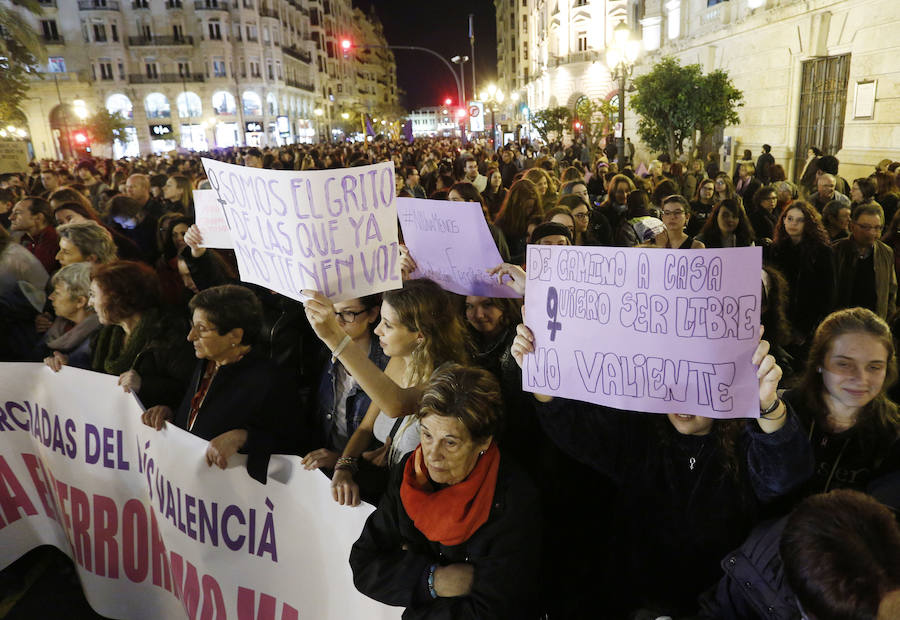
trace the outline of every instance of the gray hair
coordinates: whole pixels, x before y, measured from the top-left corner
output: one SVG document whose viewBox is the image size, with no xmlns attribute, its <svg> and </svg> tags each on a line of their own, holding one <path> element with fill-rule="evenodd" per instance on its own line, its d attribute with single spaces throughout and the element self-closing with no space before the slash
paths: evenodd
<svg viewBox="0 0 900 620">
<path fill-rule="evenodd" d="M 792 199 L 797 199 L 799 196 L 799 191 L 797 187 L 794 183 L 787 181 L 781 181 L 776 183 L 775 187 L 778 192 L 786 191 L 790 193 Z"/>
<path fill-rule="evenodd" d="M 90 280 L 92 266 L 86 262 L 81 262 L 68 265 L 58 270 L 52 277 L 50 281 L 51 286 L 54 287 L 58 284 L 64 284 L 69 293 L 73 297 L 90 297 Z"/>
<path fill-rule="evenodd" d="M 66 238 L 76 246 L 83 256 L 87 257 L 91 255 L 95 256 L 98 263 L 107 263 L 116 260 L 117 249 L 110 232 L 100 225 L 93 221 L 67 223 L 57 229 L 60 238 Z"/>
</svg>

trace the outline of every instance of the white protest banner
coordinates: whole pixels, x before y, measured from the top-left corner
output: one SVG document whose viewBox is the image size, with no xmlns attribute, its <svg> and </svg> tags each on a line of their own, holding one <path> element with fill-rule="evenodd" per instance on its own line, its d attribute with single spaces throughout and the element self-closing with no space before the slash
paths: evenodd
<svg viewBox="0 0 900 620">
<path fill-rule="evenodd" d="M 28 147 L 26 142 L 17 140 L 0 140 L 0 173 L 17 172 L 26 172 L 29 160 Z"/>
<path fill-rule="evenodd" d="M 211 190 L 193 190 L 193 196 L 196 224 L 202 234 L 204 242 L 202 247 L 233 249 L 234 245 L 224 210 L 218 200 L 217 192 Z"/>
<path fill-rule="evenodd" d="M 389 162 L 355 168 L 314 171 L 279 171 L 240 166 L 202 158 L 209 182 L 225 211 L 236 253 L 241 279 L 273 290 L 293 299 L 302 300 L 301 289 L 319 290 L 335 302 L 401 287 L 393 164 Z"/>
<path fill-rule="evenodd" d="M 242 620 L 342 619 L 346 618 L 397 619 L 402 610 L 377 603 L 355 591 L 347 557 L 372 509 L 340 507 L 331 498 L 329 481 L 320 471 L 305 472 L 297 457 L 274 456 L 266 486 L 248 477 L 242 457 L 233 457 L 225 471 L 207 467 L 204 456 L 207 442 L 171 426 L 158 432 L 141 424 L 138 404 L 117 386 L 117 377 L 66 367 L 57 375 L 41 364 L 6 364 L 0 364 L 0 570 L 34 547 L 51 543 L 73 558 L 89 604 L 100 614 L 113 618 L 157 620 L 161 618 L 231 618 Z"/>
<path fill-rule="evenodd" d="M 535 338 L 535 352 L 524 357 L 523 390 L 564 397 L 632 411 L 692 414 L 715 418 L 759 417 L 758 379 L 751 359 L 758 342 L 761 299 L 761 248 L 685 250 L 556 246 L 528 246 L 525 315 Z"/>
<path fill-rule="evenodd" d="M 488 228 L 481 205 L 476 203 L 406 198 L 397 198 L 398 213 L 405 243 L 418 267 L 410 276 L 414 278 L 430 278 L 446 290 L 462 295 L 471 295 L 489 297 L 519 297 L 510 287 L 498 283 L 496 278 L 489 275 L 486 271 L 500 264 L 502 260 Z"/>
</svg>

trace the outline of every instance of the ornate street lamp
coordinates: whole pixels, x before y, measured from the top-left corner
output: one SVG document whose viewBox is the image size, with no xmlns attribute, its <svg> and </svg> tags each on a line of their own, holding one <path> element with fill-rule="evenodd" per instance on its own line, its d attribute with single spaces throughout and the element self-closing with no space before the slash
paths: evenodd
<svg viewBox="0 0 900 620">
<path fill-rule="evenodd" d="M 623 20 L 613 28 L 613 40 L 612 45 L 608 46 L 606 52 L 606 61 L 612 77 L 618 84 L 618 102 L 619 122 L 621 126 L 620 134 L 617 138 L 617 155 L 620 162 L 624 163 L 627 159 L 625 151 L 625 103 L 626 81 L 632 76 L 635 63 L 640 51 L 640 41 L 631 38 L 631 30 Z"/>
<path fill-rule="evenodd" d="M 495 84 L 491 83 L 487 88 L 486 92 L 482 93 L 481 100 L 487 105 L 491 112 L 492 142 L 492 147 L 495 152 L 497 149 L 497 130 L 495 122 L 495 112 L 498 106 L 504 101 L 505 97 L 503 91 L 497 88 Z"/>
</svg>

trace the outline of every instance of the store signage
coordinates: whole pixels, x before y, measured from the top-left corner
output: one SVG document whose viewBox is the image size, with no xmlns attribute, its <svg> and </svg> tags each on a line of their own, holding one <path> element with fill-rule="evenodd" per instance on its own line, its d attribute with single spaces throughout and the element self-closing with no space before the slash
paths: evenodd
<svg viewBox="0 0 900 620">
<path fill-rule="evenodd" d="M 260 122 L 250 121 L 245 123 L 245 131 L 250 132 L 263 132 L 263 127 Z"/>
<path fill-rule="evenodd" d="M 155 124 L 150 126 L 150 132 L 152 136 L 157 137 L 167 136 L 173 133 L 172 126 L 169 124 Z"/>
</svg>

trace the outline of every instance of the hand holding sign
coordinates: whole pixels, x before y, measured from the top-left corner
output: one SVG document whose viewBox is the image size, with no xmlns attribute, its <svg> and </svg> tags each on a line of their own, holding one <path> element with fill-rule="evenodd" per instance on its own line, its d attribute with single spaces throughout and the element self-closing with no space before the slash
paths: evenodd
<svg viewBox="0 0 900 620">
<path fill-rule="evenodd" d="M 346 334 L 337 322 L 333 303 L 319 291 L 303 290 L 303 294 L 306 298 L 303 303 L 308 321 L 318 337 L 333 351 L 339 344 Z"/>
<path fill-rule="evenodd" d="M 195 223 L 189 227 L 185 234 L 184 241 L 190 249 L 193 257 L 198 258 L 206 252 L 206 247 L 203 246 L 203 236 L 199 228 Z"/>
<path fill-rule="evenodd" d="M 507 263 L 502 263 L 487 272 L 491 275 L 496 275 L 498 284 L 505 284 L 511 288 L 518 296 L 524 296 L 526 287 L 527 276 L 525 271 L 519 266 Z"/>
</svg>

